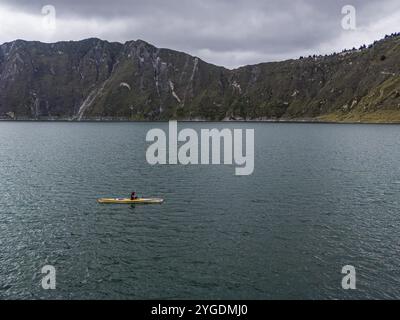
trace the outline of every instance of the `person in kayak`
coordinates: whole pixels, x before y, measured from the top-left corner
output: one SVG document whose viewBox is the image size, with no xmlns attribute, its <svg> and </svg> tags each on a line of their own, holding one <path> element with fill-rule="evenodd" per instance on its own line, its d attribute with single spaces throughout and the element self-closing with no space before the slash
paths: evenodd
<svg viewBox="0 0 400 320">
<path fill-rule="evenodd" d="M 136 192 L 132 192 L 131 195 L 131 200 L 136 200 L 137 199 Z"/>
</svg>

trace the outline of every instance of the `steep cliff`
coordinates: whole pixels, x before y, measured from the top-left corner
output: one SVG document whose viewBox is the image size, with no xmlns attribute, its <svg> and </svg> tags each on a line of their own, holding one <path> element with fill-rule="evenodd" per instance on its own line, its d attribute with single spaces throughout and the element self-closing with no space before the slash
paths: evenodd
<svg viewBox="0 0 400 320">
<path fill-rule="evenodd" d="M 280 62 L 266 63 L 230 70 L 210 64 L 184 53 L 166 49 L 160 49 L 140 40 L 120 44 L 94 39 L 48 44 L 18 40 L 0 45 L 0 119 L 120 119 L 143 120 L 192 119 L 222 120 L 249 119 L 310 119 L 344 121 L 400 121 L 400 36 L 395 34 L 375 43 L 371 46 L 327 56 L 316 56 Z"/>
</svg>

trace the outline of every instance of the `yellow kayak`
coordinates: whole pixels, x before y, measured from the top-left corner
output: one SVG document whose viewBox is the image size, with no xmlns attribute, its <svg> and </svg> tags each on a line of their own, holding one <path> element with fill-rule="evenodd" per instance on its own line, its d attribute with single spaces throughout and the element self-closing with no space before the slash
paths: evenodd
<svg viewBox="0 0 400 320">
<path fill-rule="evenodd" d="M 165 201 L 164 200 L 160 198 L 140 198 L 133 200 L 129 198 L 102 198 L 97 200 L 99 204 L 161 204 Z"/>
</svg>

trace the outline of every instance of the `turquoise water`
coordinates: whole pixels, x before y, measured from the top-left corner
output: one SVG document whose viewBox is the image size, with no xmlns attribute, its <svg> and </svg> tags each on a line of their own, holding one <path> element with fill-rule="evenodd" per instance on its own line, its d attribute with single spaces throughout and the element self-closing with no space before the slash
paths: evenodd
<svg viewBox="0 0 400 320">
<path fill-rule="evenodd" d="M 190 299 L 229 299 L 400 298 L 399 210 L 400 198 L 400 126 L 385 125 L 182 123 L 180 127 L 205 128 L 255 128 L 255 170 L 252 176 L 234 176 L 234 166 L 149 166 L 145 158 L 146 145 L 145 136 L 149 129 L 160 126 L 167 129 L 167 123 L 87 123 L 1 122 L 0 131 L 0 298 L 9 298 Z M 134 189 L 144 196 L 164 197 L 166 201 L 162 206 L 110 206 L 96 204 L 97 197 L 128 196 Z M 342 266 L 352 264 L 357 270 L 357 290 L 347 292 L 341 288 Z M 56 268 L 57 290 L 46 291 L 41 288 L 41 268 L 48 263 Z"/>
</svg>

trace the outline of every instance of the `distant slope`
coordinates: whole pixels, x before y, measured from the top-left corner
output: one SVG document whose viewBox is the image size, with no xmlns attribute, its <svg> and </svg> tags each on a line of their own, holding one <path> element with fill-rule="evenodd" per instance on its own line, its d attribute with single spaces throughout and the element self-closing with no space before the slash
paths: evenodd
<svg viewBox="0 0 400 320">
<path fill-rule="evenodd" d="M 210 64 L 184 53 L 166 49 L 160 49 L 140 40 L 120 44 L 94 39 L 48 44 L 18 40 L 0 46 L 0 119 L 72 119 L 76 120 L 91 119 L 156 120 L 179 119 L 233 120 L 246 119 L 283 119 L 288 120 L 307 119 L 334 121 L 400 122 L 400 36 L 395 34 L 368 47 L 326 56 L 317 56 L 280 62 L 266 63 L 230 70 Z"/>
</svg>

